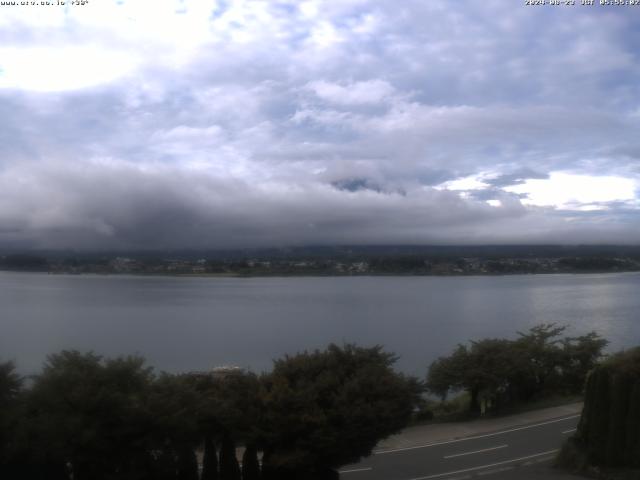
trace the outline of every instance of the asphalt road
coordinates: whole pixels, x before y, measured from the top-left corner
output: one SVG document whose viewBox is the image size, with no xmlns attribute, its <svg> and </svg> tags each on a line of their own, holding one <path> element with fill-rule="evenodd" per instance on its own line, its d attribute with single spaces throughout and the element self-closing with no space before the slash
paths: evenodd
<svg viewBox="0 0 640 480">
<path fill-rule="evenodd" d="M 397 449 L 376 451 L 373 455 L 356 464 L 342 468 L 340 478 L 344 480 L 461 480 L 475 477 L 482 478 L 526 478 L 526 471 L 516 474 L 515 469 L 540 466 L 551 461 L 564 441 L 574 432 L 580 415 L 572 415 L 531 424 L 516 426 L 503 430 L 446 441 Z"/>
</svg>

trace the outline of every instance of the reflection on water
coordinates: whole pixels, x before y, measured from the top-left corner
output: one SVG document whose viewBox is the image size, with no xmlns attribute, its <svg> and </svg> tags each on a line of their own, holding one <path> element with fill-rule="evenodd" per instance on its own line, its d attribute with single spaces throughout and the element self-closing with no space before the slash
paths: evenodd
<svg viewBox="0 0 640 480">
<path fill-rule="evenodd" d="M 220 364 L 237 364 L 258 371 L 268 369 L 273 358 L 303 349 L 322 347 L 331 342 L 354 342 L 364 345 L 382 344 L 401 356 L 397 367 L 422 376 L 431 360 L 448 352 L 456 344 L 472 338 L 510 336 L 540 322 L 555 322 L 570 325 L 570 335 L 595 330 L 612 341 L 612 349 L 640 344 L 639 296 L 640 274 L 554 275 L 487 277 L 408 277 L 266 278 L 238 279 L 112 276 L 62 276 L 0 272 L 0 360 L 15 359 L 23 372 L 36 371 L 47 354 L 64 348 L 89 349 L 108 355 L 141 353 L 156 367 L 172 371 L 203 369 Z"/>
</svg>

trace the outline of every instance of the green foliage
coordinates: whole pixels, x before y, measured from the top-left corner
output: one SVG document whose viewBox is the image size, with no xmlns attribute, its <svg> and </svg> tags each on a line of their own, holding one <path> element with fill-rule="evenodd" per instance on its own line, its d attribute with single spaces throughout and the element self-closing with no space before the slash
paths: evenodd
<svg viewBox="0 0 640 480">
<path fill-rule="evenodd" d="M 640 467 L 640 346 L 613 357 L 593 371 L 588 378 L 583 412 L 574 441 L 585 451 L 589 464 L 610 467 Z"/>
<path fill-rule="evenodd" d="M 627 426 L 626 433 L 626 437 L 624 441 L 624 464 L 640 467 L 640 382 L 636 380 L 631 391 L 629 402 L 629 407 L 625 424 Z"/>
<path fill-rule="evenodd" d="M 151 370 L 144 366 L 144 360 L 135 356 L 104 361 L 99 356 L 64 350 L 61 354 L 50 356 L 41 375 L 36 378 L 28 399 L 30 424 L 33 428 L 33 438 L 40 446 L 40 451 L 55 462 L 72 464 L 74 480 L 107 478 L 116 474 L 122 478 L 135 477 L 135 473 L 140 466 L 146 463 L 149 418 L 144 407 L 149 385 L 152 379 Z M 47 458 L 40 458 L 44 463 Z"/>
<path fill-rule="evenodd" d="M 532 328 L 514 340 L 500 339 L 488 339 L 473 341 L 468 345 L 458 345 L 450 356 L 437 359 L 429 368 L 426 385 L 429 391 L 444 400 L 450 391 L 466 390 L 469 394 L 469 409 L 471 413 L 477 414 L 484 410 L 497 410 L 504 406 L 524 402 L 557 393 L 574 394 L 581 391 L 587 374 L 597 363 L 607 342 L 594 332 L 575 338 L 559 338 L 566 328 L 553 324 L 541 324 Z"/>
<path fill-rule="evenodd" d="M 18 399 L 22 386 L 22 378 L 15 373 L 15 366 L 12 361 L 4 363 L 0 363 L 0 477 L 2 477 L 3 470 L 2 466 L 7 464 L 9 460 L 10 450 L 14 447 L 17 425 L 16 419 L 18 406 Z"/>
<path fill-rule="evenodd" d="M 595 367 L 602 356 L 602 352 L 609 342 L 594 332 L 590 332 L 585 335 L 576 337 L 570 337 L 562 340 L 562 353 L 564 357 L 562 360 L 562 382 L 573 391 L 579 391 L 583 388 L 588 372 Z"/>
<path fill-rule="evenodd" d="M 426 385 L 428 390 L 432 393 L 440 397 L 444 401 L 450 391 L 465 388 L 466 382 L 464 376 L 467 367 L 471 362 L 468 348 L 464 345 L 459 345 L 449 357 L 441 357 L 434 361 L 430 366 Z"/>
<path fill-rule="evenodd" d="M 3 363 L 0 363 L 0 408 L 2 410 L 10 405 L 18 395 L 21 389 L 23 383 L 22 379 L 15 371 L 15 364 L 12 362 L 7 362 Z"/>
<path fill-rule="evenodd" d="M 273 372 L 263 378 L 264 422 L 264 437 L 265 455 L 263 462 L 270 467 L 312 471 L 327 467 L 332 468 L 356 461 L 370 453 L 378 441 L 398 431 L 408 423 L 420 391 L 418 382 L 393 371 L 391 367 L 395 360 L 393 355 L 382 351 L 382 347 L 362 348 L 351 345 L 340 346 L 330 345 L 326 350 L 289 356 L 275 362 Z"/>
<path fill-rule="evenodd" d="M 559 337 L 565 330 L 565 326 L 557 326 L 553 324 L 541 324 L 533 327 L 526 333 L 518 332 L 520 338 L 514 342 L 516 349 L 516 358 L 518 369 L 517 387 L 521 398 L 528 400 L 546 388 L 555 390 L 563 384 L 560 378 L 560 371 L 563 366 L 563 353 L 560 345 L 562 341 Z"/>
<path fill-rule="evenodd" d="M 95 354 L 65 351 L 49 357 L 40 374 L 34 377 L 29 389 L 23 387 L 11 364 L 0 364 L 0 478 L 34 480 L 193 480 L 199 479 L 196 452 L 204 443 L 202 480 L 254 480 L 260 478 L 296 479 L 338 478 L 334 468 L 369 454 L 379 440 L 403 428 L 410 419 L 421 392 L 419 381 L 393 372 L 394 355 L 382 351 L 382 347 L 366 348 L 330 345 L 326 350 L 286 357 L 275 362 L 273 372 L 259 377 L 250 373 L 233 371 L 182 375 L 154 374 L 141 357 L 104 358 Z M 236 441 L 245 447 L 242 473 L 236 457 Z M 262 450 L 266 470 L 261 472 L 257 450 Z M 219 466 L 214 444 L 221 441 Z"/>
<path fill-rule="evenodd" d="M 150 386 L 146 404 L 147 412 L 153 419 L 151 432 L 155 448 L 163 449 L 172 449 L 176 455 L 180 446 L 186 443 L 195 447 L 200 441 L 199 419 L 201 418 L 201 399 L 187 376 L 162 373 Z"/>
<path fill-rule="evenodd" d="M 449 421 L 447 420 L 455 421 L 467 418 L 469 414 L 470 396 L 468 392 L 463 390 L 448 396 L 445 399 L 434 403 L 431 407 L 434 417 L 440 420 Z"/>
</svg>

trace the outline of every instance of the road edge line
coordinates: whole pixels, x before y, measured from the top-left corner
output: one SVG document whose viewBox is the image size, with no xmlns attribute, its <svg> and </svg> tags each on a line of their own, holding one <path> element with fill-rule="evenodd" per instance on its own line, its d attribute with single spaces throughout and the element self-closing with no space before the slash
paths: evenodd
<svg viewBox="0 0 640 480">
<path fill-rule="evenodd" d="M 409 480 L 426 480 L 451 475 L 484 469 L 507 464 L 541 456 L 556 453 L 560 450 L 558 449 L 553 450 L 518 458 L 494 463 L 482 466 L 474 467 L 469 468 L 461 470 L 436 474 L 425 476 L 413 478 Z"/>
<path fill-rule="evenodd" d="M 435 446 L 467 441 L 499 435 L 527 429 L 573 419 L 581 416 L 581 414 L 577 414 L 568 417 L 560 418 L 539 423 L 536 424 L 523 426 L 486 434 L 482 434 L 473 436 L 426 444 L 415 446 L 377 451 L 373 451 L 373 455 L 379 455 L 417 449 L 427 448 Z"/>
</svg>

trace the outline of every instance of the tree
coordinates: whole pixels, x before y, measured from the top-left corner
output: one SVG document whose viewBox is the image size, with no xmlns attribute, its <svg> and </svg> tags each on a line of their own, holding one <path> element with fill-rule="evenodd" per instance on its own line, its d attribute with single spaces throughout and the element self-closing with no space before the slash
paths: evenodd
<svg viewBox="0 0 640 480">
<path fill-rule="evenodd" d="M 201 476 L 201 480 L 218 480 L 218 459 L 215 444 L 211 434 L 206 434 L 205 437 L 203 459 L 203 467 Z"/>
<path fill-rule="evenodd" d="M 535 397 L 559 392 L 574 393 L 581 391 L 587 373 L 597 364 L 607 343 L 594 332 L 578 337 L 559 338 L 566 328 L 552 324 L 542 324 L 533 327 L 514 340 L 502 339 L 487 339 L 470 342 L 469 346 L 459 344 L 450 356 L 439 358 L 430 365 L 426 385 L 430 392 L 444 399 L 449 392 L 462 389 L 467 391 L 470 397 L 469 410 L 476 415 L 482 411 L 481 405 L 494 409 L 521 401 L 529 401 Z"/>
<path fill-rule="evenodd" d="M 7 362 L 5 363 L 0 363 L 0 477 L 8 476 L 9 463 L 13 461 L 12 457 L 14 452 L 11 452 L 15 447 L 16 430 L 18 426 L 17 420 L 18 408 L 18 400 L 21 393 L 23 380 L 15 371 L 15 366 L 13 362 Z"/>
<path fill-rule="evenodd" d="M 160 475 L 175 479 L 177 475 L 183 477 L 192 475 L 193 455 L 196 448 L 202 441 L 202 434 L 200 428 L 200 420 L 202 413 L 202 400 L 199 394 L 195 389 L 188 375 L 174 375 L 163 373 L 151 385 L 150 392 L 146 405 L 146 411 L 152 420 L 149 433 L 152 450 L 157 453 L 155 468 L 160 472 L 155 475 Z"/>
<path fill-rule="evenodd" d="M 407 425 L 422 388 L 416 380 L 397 373 L 391 367 L 397 358 L 392 354 L 384 352 L 381 347 L 361 348 L 354 345 L 337 346 L 332 344 L 324 351 L 305 352 L 275 361 L 272 373 L 262 378 L 264 409 L 265 415 L 262 423 L 264 452 L 263 461 L 263 474 L 265 478 L 311 478 L 315 475 L 324 474 L 342 465 L 356 461 L 370 453 L 378 441 L 398 431 Z"/>
<path fill-rule="evenodd" d="M 235 454 L 235 442 L 242 442 L 246 445 L 255 445 L 259 436 L 259 419 L 262 409 L 260 394 L 260 382 L 255 374 L 239 369 L 206 373 L 191 374 L 184 377 L 198 395 L 197 418 L 199 431 L 205 442 L 202 479 L 240 479 L 240 469 Z M 216 439 L 221 442 L 219 474 L 214 441 Z"/>
<path fill-rule="evenodd" d="M 199 480 L 198 469 L 198 464 L 195 452 L 191 446 L 187 444 L 180 446 L 177 459 L 177 480 Z"/>
<path fill-rule="evenodd" d="M 241 480 L 241 473 L 236 454 L 236 446 L 230 435 L 227 434 L 223 436 L 220 457 L 220 480 Z"/>
<path fill-rule="evenodd" d="M 481 413 L 481 402 L 485 404 L 485 410 L 489 408 L 496 408 L 502 403 L 508 403 L 511 390 L 510 378 L 513 376 L 515 355 L 513 345 L 510 341 L 502 339 L 486 339 L 472 343 L 469 356 L 469 363 L 463 375 L 464 384 L 470 394 L 470 412 L 475 413 Z"/>
<path fill-rule="evenodd" d="M 250 443 L 256 443 L 259 433 L 258 427 L 259 419 L 262 413 L 262 405 L 260 397 L 260 382 L 255 374 L 239 369 L 219 372 L 192 374 L 185 376 L 198 396 L 197 418 L 199 428 L 203 438 L 208 438 L 222 440 L 225 435 L 235 442 Z"/>
<path fill-rule="evenodd" d="M 561 459 L 580 459 L 581 465 L 573 465 L 581 468 L 590 465 L 602 467 L 623 467 L 640 468 L 640 347 L 635 348 L 615 355 L 591 371 L 587 379 L 583 412 L 575 436 L 562 448 Z"/>
<path fill-rule="evenodd" d="M 12 362 L 7 362 L 3 363 L 0 363 L 0 408 L 5 409 L 13 402 L 21 391 L 23 380 L 15 371 L 15 364 Z"/>
<path fill-rule="evenodd" d="M 242 480 L 260 480 L 260 467 L 257 455 L 257 449 L 254 444 L 250 444 L 246 446 L 243 456 L 242 465 Z"/>
<path fill-rule="evenodd" d="M 544 324 L 544 323 L 531 328 L 526 333 L 518 332 L 519 337 L 514 343 L 517 350 L 519 368 L 516 376 L 513 380 L 514 388 L 518 390 L 520 399 L 527 401 L 544 391 L 556 391 L 562 386 L 561 375 L 561 367 L 564 359 L 561 347 L 562 340 L 558 337 L 566 330 L 566 326 L 558 326 L 554 323 Z"/>
<path fill-rule="evenodd" d="M 262 412 L 262 405 L 260 395 L 260 381 L 255 374 L 241 370 L 221 373 L 212 377 L 212 388 L 204 391 L 202 397 L 208 409 L 209 420 L 216 426 L 222 436 L 228 436 L 234 441 L 253 442 L 259 434 L 258 428 L 258 422 Z"/>
<path fill-rule="evenodd" d="M 440 357 L 431 364 L 428 371 L 426 386 L 429 391 L 438 396 L 439 396 L 443 402 L 452 390 L 464 388 L 463 374 L 470 362 L 468 348 L 464 345 L 459 345 L 449 357 Z"/>
<path fill-rule="evenodd" d="M 603 357 L 603 351 L 609 342 L 601 337 L 594 330 L 582 336 L 565 338 L 562 342 L 562 347 L 564 358 L 562 363 L 563 367 L 562 375 L 564 383 L 572 393 L 579 393 L 583 390 L 586 377 L 589 372 L 596 367 L 598 363 Z"/>
<path fill-rule="evenodd" d="M 151 369 L 145 366 L 142 357 L 126 357 L 108 360 L 91 353 L 83 354 L 73 351 L 64 351 L 49 357 L 41 375 L 37 376 L 28 399 L 28 413 L 33 439 L 38 448 L 31 452 L 36 463 L 43 464 L 71 465 L 74 480 L 95 480 L 111 477 L 128 478 L 142 473 L 148 461 L 148 429 L 149 420 L 144 407 L 152 378 Z"/>
<path fill-rule="evenodd" d="M 427 376 L 427 387 L 434 393 L 444 398 L 450 390 L 463 389 L 469 393 L 470 398 L 469 409 L 470 413 L 477 414 L 481 413 L 481 403 L 488 405 L 497 405 L 509 392 L 509 379 L 513 374 L 513 362 L 514 352 L 512 343 L 507 340 L 497 339 L 486 339 L 472 342 L 470 348 L 460 344 L 450 357 L 442 357 L 432 363 Z"/>
</svg>

